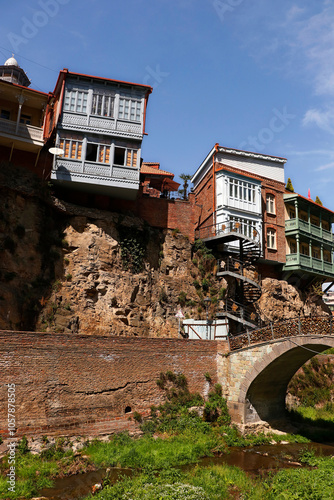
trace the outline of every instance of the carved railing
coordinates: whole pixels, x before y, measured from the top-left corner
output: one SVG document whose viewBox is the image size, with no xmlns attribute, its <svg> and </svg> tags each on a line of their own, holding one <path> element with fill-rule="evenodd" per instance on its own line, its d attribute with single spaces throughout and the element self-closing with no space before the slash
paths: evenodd
<svg viewBox="0 0 334 500">
<path fill-rule="evenodd" d="M 229 338 L 230 351 L 232 351 L 248 347 L 255 344 L 273 341 L 285 338 L 294 337 L 300 335 L 325 335 L 334 336 L 332 316 L 314 316 L 316 317 L 295 318 L 273 323 L 261 328 Z"/>
<path fill-rule="evenodd" d="M 20 138 L 26 139 L 34 142 L 38 142 L 43 144 L 43 129 L 35 126 L 24 124 L 19 124 L 17 128 L 16 122 L 4 119 L 0 119 L 0 133 L 4 133 L 10 135 L 14 135 Z"/>
</svg>

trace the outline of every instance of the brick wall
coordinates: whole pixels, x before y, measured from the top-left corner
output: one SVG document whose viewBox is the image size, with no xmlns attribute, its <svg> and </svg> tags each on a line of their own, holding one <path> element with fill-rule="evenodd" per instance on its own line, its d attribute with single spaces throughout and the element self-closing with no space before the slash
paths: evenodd
<svg viewBox="0 0 334 500">
<path fill-rule="evenodd" d="M 146 221 L 151 226 L 162 229 L 173 229 L 177 228 L 185 235 L 189 237 L 190 241 L 194 241 L 194 228 L 200 213 L 200 208 L 195 202 L 195 196 L 191 193 L 187 201 L 176 199 L 158 198 L 142 196 L 142 191 L 139 192 L 137 199 L 132 201 L 120 199 L 114 199 L 107 196 L 95 195 L 79 192 L 66 190 L 58 193 L 62 197 L 69 202 L 111 211 L 121 213 L 126 213 L 130 212 Z"/>
<path fill-rule="evenodd" d="M 28 435 L 63 435 L 112 433 L 136 427 L 134 421 L 129 419 L 135 410 L 147 415 L 151 405 L 157 405 L 163 401 L 163 392 L 156 385 L 160 372 L 170 370 L 174 372 L 184 373 L 188 380 L 190 390 L 206 394 L 209 388 L 203 373 L 210 372 L 214 384 L 217 380 L 217 352 L 227 352 L 227 345 L 221 341 L 185 340 L 146 338 L 96 337 L 41 333 L 21 333 L 20 332 L 0 332 L 1 345 L 0 352 L 0 433 L 5 438 L 7 434 L 7 389 L 5 384 L 16 384 L 16 413 L 17 436 Z"/>
<path fill-rule="evenodd" d="M 197 221 L 198 227 L 202 227 L 209 226 L 213 224 L 214 196 L 213 175 L 211 168 L 207 174 L 196 187 L 194 191 L 196 203 L 199 207 L 199 212 Z"/>
</svg>

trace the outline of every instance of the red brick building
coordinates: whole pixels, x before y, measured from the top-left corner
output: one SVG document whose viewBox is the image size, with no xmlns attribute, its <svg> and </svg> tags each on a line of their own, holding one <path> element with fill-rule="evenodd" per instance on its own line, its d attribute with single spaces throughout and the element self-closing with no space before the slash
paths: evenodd
<svg viewBox="0 0 334 500">
<path fill-rule="evenodd" d="M 285 223 L 283 195 L 285 191 L 284 170 L 285 158 L 281 158 L 222 147 L 216 144 L 197 170 L 193 177 L 195 199 L 201 210 L 196 229 L 199 235 L 215 235 L 225 221 L 234 220 L 240 227 L 245 234 L 252 228 L 258 232 L 261 249 L 260 266 L 267 265 L 273 266 L 285 263 Z"/>
</svg>

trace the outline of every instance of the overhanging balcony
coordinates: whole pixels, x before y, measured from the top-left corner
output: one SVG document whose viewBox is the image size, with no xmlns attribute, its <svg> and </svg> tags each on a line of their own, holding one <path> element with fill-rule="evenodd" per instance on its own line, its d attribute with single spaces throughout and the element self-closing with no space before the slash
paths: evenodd
<svg viewBox="0 0 334 500">
<path fill-rule="evenodd" d="M 331 232 L 323 228 L 323 227 L 312 224 L 300 219 L 293 218 L 285 221 L 285 230 L 287 234 L 297 231 L 302 233 L 305 235 L 310 236 L 317 240 L 322 239 L 329 243 L 333 243 L 333 236 Z"/>
<path fill-rule="evenodd" d="M 317 274 L 321 276 L 326 276 L 334 278 L 334 264 L 323 260 L 306 255 L 294 253 L 292 254 L 286 254 L 286 262 L 283 267 L 283 271 L 305 271 L 313 274 Z"/>
<path fill-rule="evenodd" d="M 13 121 L 5 119 L 0 119 L 0 136 L 4 137 L 8 139 L 17 140 L 37 145 L 41 147 L 44 145 L 43 139 L 43 129 L 35 126 L 23 124 L 18 124 Z"/>
<path fill-rule="evenodd" d="M 131 167 L 110 165 L 85 161 L 57 158 L 51 173 L 51 179 L 62 184 L 64 187 L 71 188 L 98 194 L 104 194 L 118 198 L 134 200 L 139 189 L 139 169 Z"/>
</svg>

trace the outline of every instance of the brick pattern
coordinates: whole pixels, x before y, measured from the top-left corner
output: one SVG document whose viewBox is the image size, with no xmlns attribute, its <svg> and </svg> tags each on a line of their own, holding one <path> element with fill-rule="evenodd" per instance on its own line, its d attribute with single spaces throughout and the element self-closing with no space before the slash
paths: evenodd
<svg viewBox="0 0 334 500">
<path fill-rule="evenodd" d="M 0 352 L 0 435 L 7 437 L 7 389 L 5 384 L 16 383 L 16 414 L 17 436 L 45 434 L 52 435 L 99 434 L 116 432 L 127 429 L 132 431 L 136 425 L 133 420 L 128 420 L 135 411 L 148 415 L 150 405 L 157 405 L 163 402 L 164 394 L 156 384 L 160 372 L 169 370 L 185 374 L 191 391 L 207 394 L 209 387 L 203 373 L 210 372 L 213 384 L 217 382 L 217 352 L 228 353 L 227 343 L 222 341 L 179 340 L 173 339 L 104 337 L 41 333 L 0 332 L 1 347 Z M 131 408 L 131 413 L 124 413 L 127 407 Z"/>
</svg>

